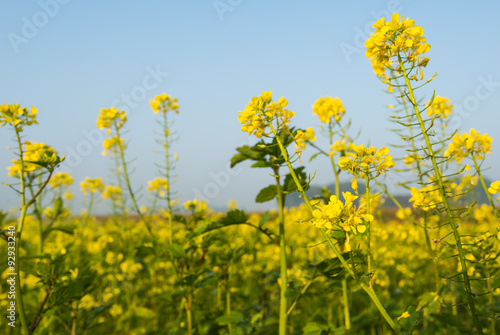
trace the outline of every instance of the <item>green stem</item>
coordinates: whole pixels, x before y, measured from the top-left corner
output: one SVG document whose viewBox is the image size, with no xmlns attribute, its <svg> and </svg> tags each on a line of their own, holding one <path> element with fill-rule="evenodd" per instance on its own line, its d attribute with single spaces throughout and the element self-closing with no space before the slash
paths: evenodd
<svg viewBox="0 0 500 335">
<path fill-rule="evenodd" d="M 286 335 L 287 318 L 287 301 L 286 297 L 287 283 L 287 272 L 286 249 L 285 231 L 284 220 L 284 198 L 283 193 L 281 189 L 279 173 L 279 167 L 274 167 L 274 173 L 276 181 L 277 193 L 279 212 L 279 231 L 280 253 L 280 276 L 281 280 L 280 293 L 280 301 L 279 324 L 279 335 Z"/>
<path fill-rule="evenodd" d="M 338 199 L 340 195 L 339 181 L 339 178 L 336 166 L 334 161 L 333 154 L 332 156 L 330 152 L 330 160 L 335 177 L 335 194 Z M 329 124 L 329 134 L 330 150 L 331 152 L 331 147 L 333 144 L 333 136 L 334 134 L 332 128 L 331 121 Z"/>
<path fill-rule="evenodd" d="M 307 283 L 303 288 L 300 293 L 294 301 L 288 310 L 286 314 L 289 316 L 296 306 L 300 297 L 302 297 L 313 282 L 313 279 L 310 279 Z"/>
<path fill-rule="evenodd" d="M 21 168 L 20 175 L 20 186 L 21 208 L 21 212 L 16 231 L 15 257 L 17 257 L 14 268 L 15 273 L 17 277 L 15 282 L 16 292 L 15 300 L 17 305 L 21 321 L 21 326 L 23 331 L 26 335 L 30 335 L 29 326 L 26 317 L 21 288 L 20 264 L 20 254 L 19 256 L 22 232 L 28 207 L 25 196 L 26 188 L 24 176 L 25 172 L 24 155 L 19 132 L 16 128 L 16 136 L 19 152 L 19 159 Z"/>
<path fill-rule="evenodd" d="M 373 289 L 368 287 L 361 281 L 342 255 L 340 251 L 329 235 L 325 231 L 324 229 L 320 229 L 329 246 L 340 261 L 343 267 L 355 280 L 359 287 L 367 293 L 381 314 L 397 335 L 401 335 L 402 333 L 399 327 L 389 315 L 381 303 Z M 291 164 L 287 152 L 278 136 L 275 128 L 270 123 L 270 127 L 276 139 L 283 156 L 298 190 L 301 194 L 312 216 L 314 210 Z"/>
<path fill-rule="evenodd" d="M 494 300 L 493 291 L 491 283 L 491 273 L 490 269 L 485 266 L 485 270 L 487 289 L 489 293 L 488 296 L 489 309 L 490 311 L 494 310 Z M 491 318 L 490 323 L 490 332 L 491 334 L 495 334 L 496 323 L 496 319 L 495 318 Z"/>
<path fill-rule="evenodd" d="M 165 171 L 167 188 L 166 192 L 167 192 L 166 198 L 167 202 L 168 217 L 169 227 L 169 244 L 173 244 L 173 232 L 172 209 L 171 203 L 170 182 L 170 170 L 169 147 L 169 132 L 168 125 L 167 114 L 166 111 L 163 115 L 164 119 L 163 118 L 164 123 L 163 124 L 164 128 L 163 130 L 164 134 L 165 148 L 165 158 L 166 162 Z"/>
<path fill-rule="evenodd" d="M 433 260 L 433 270 L 434 274 L 435 288 L 436 292 L 438 291 L 440 284 L 439 272 L 435 250 L 432 247 L 431 239 L 427 228 L 428 214 L 424 210 L 422 214 L 424 223 L 422 227 L 424 232 L 426 245 L 427 246 L 428 254 Z M 423 178 L 421 162 L 418 158 L 416 153 L 416 149 L 415 138 L 413 135 L 413 130 L 412 125 L 408 127 L 410 133 L 412 154 L 414 154 L 415 164 L 417 168 L 419 182 L 423 185 Z M 412 124 L 410 115 L 407 104 L 405 99 L 403 99 L 402 103 L 404 107 L 405 113 L 408 123 L 408 124 Z M 403 91 L 397 80 L 396 81 L 400 96 L 404 95 Z M 386 192 L 391 198 L 395 203 L 400 204 L 387 192 Z M 443 141 L 444 139 L 444 128 L 443 130 Z M 443 153 L 444 151 L 444 142 L 443 144 Z M 412 220 L 416 222 L 416 220 L 412 218 Z M 403 210 L 402 206 L 399 206 Z"/>
<path fill-rule="evenodd" d="M 191 309 L 192 299 L 192 293 L 191 290 L 188 294 L 188 295 L 185 307 L 186 309 L 187 325 L 188 331 L 188 335 L 192 335 L 192 313 Z"/>
<path fill-rule="evenodd" d="M 144 224 L 148 232 L 155 242 L 156 239 L 149 224 L 140 209 L 138 205 L 133 191 L 130 183 L 129 174 L 127 169 L 127 165 L 125 161 L 124 154 L 124 150 L 118 130 L 115 122 L 115 126 L 118 139 L 118 144 L 120 159 L 122 166 L 123 170 L 123 174 L 127 188 L 131 197 L 134 207 L 141 220 Z"/>
<path fill-rule="evenodd" d="M 474 300 L 473 300 L 469 277 L 468 277 L 466 260 L 462 245 L 461 238 L 449 204 L 443 181 L 433 148 L 425 125 L 420 113 L 408 75 L 400 55 L 398 53 L 398 59 L 408 92 L 410 101 L 413 106 L 415 114 L 419 123 L 422 134 L 424 138 L 428 153 L 428 157 L 431 159 L 432 165 L 446 212 L 448 220 L 454 236 L 458 253 L 458 255 L 462 269 L 462 275 L 464 280 L 464 284 L 470 311 L 477 333 L 482 335 L 482 329 L 477 313 L 476 315 Z"/>
<path fill-rule="evenodd" d="M 230 264 L 227 269 L 227 273 L 226 290 L 226 314 L 229 315 L 231 314 L 231 298 L 230 285 L 232 277 L 231 273 Z M 228 328 L 229 334 L 232 334 L 232 324 L 230 323 L 228 323 Z"/>
<path fill-rule="evenodd" d="M 345 324 L 345 328 L 347 331 L 351 329 L 350 317 L 349 306 L 348 294 L 347 281 L 347 277 L 344 277 L 342 280 L 343 302 L 344 300 L 344 314 Z"/>
<path fill-rule="evenodd" d="M 367 227 L 367 252 L 368 274 L 368 279 L 369 287 L 372 288 L 372 281 L 373 277 L 372 270 L 371 244 L 371 222 L 368 222 Z M 371 214 L 370 197 L 370 190 L 369 181 L 370 183 L 369 175 L 369 171 L 367 168 L 365 180 L 366 182 L 366 202 L 367 210 L 368 214 Z"/>
</svg>

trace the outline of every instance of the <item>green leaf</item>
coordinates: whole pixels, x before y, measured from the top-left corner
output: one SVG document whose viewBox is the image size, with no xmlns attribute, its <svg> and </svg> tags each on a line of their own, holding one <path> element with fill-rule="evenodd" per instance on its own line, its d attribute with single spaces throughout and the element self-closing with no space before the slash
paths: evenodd
<svg viewBox="0 0 500 335">
<path fill-rule="evenodd" d="M 1 211 L 0 212 L 0 225 L 2 225 L 5 218 L 6 218 L 7 214 L 5 212 Z"/>
<path fill-rule="evenodd" d="M 327 332 L 329 328 L 328 326 L 318 324 L 314 322 L 309 322 L 311 323 L 307 323 L 305 327 L 303 329 L 303 335 L 321 335 L 324 331 Z"/>
<path fill-rule="evenodd" d="M 418 325 L 421 319 L 421 317 L 420 313 L 416 311 L 415 307 L 411 306 L 409 306 L 406 312 L 401 315 L 398 319 L 398 322 L 401 326 L 404 329 L 411 332 L 415 330 L 415 329 Z"/>
<path fill-rule="evenodd" d="M 42 232 L 44 238 L 48 236 L 52 231 L 59 231 L 65 233 L 69 235 L 73 235 L 75 227 L 56 226 L 52 227 L 49 227 Z"/>
<path fill-rule="evenodd" d="M 304 189 L 305 190 L 307 189 L 307 185 L 306 174 L 304 171 L 305 168 L 303 166 L 296 168 L 295 167 L 294 171 L 298 178 L 301 185 Z M 287 174 L 285 178 L 284 185 L 284 189 L 286 192 L 290 192 L 295 191 L 298 189 L 296 184 L 295 183 L 291 174 Z"/>
<path fill-rule="evenodd" d="M 309 160 L 309 162 L 313 161 L 317 156 L 321 154 L 320 152 L 313 154 Z"/>
<path fill-rule="evenodd" d="M 238 147 L 236 150 L 248 158 L 254 160 L 259 160 L 263 157 L 261 152 L 257 151 L 252 148 L 248 146 L 241 146 L 243 147 Z"/>
<path fill-rule="evenodd" d="M 239 154 L 236 154 L 232 157 L 230 163 L 231 161 L 230 167 L 232 168 L 239 163 L 244 161 L 248 159 L 248 157 L 242 154 L 238 153 Z"/>
<path fill-rule="evenodd" d="M 285 296 L 286 298 L 291 300 L 295 299 L 300 295 L 298 291 L 294 288 L 293 287 L 289 287 L 285 292 Z"/>
<path fill-rule="evenodd" d="M 269 201 L 275 199 L 277 196 L 277 189 L 276 185 L 270 185 L 266 187 L 262 189 L 261 189 L 255 200 L 257 203 L 261 203 Z"/>
<path fill-rule="evenodd" d="M 172 244 L 166 245 L 165 248 L 172 256 L 180 258 L 187 258 L 187 256 L 182 246 L 174 243 Z"/>
<path fill-rule="evenodd" d="M 57 218 L 62 214 L 64 206 L 63 201 L 61 197 L 58 197 L 54 202 L 54 208 L 55 218 Z"/>
<path fill-rule="evenodd" d="M 261 227 L 267 222 L 271 219 L 271 214 L 270 216 L 269 212 L 265 212 L 262 216 L 259 222 L 258 226 L 259 228 Z"/>
<path fill-rule="evenodd" d="M 230 324 L 239 322 L 244 320 L 243 317 L 243 316 L 240 312 L 236 311 L 231 311 L 231 313 L 217 318 L 215 321 L 220 325 L 222 326 Z"/>
<path fill-rule="evenodd" d="M 236 209 L 228 212 L 226 216 L 221 221 L 222 225 L 226 225 L 239 224 L 246 223 L 248 220 L 248 216 L 245 212 L 241 210 Z"/>
<path fill-rule="evenodd" d="M 259 160 L 250 167 L 256 168 L 260 168 L 273 167 L 273 165 L 271 163 L 264 160 Z"/>
</svg>

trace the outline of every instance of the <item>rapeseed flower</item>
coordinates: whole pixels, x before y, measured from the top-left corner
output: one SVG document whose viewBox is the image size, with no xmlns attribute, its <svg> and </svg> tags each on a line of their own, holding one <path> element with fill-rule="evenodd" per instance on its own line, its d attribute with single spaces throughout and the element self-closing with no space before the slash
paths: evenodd
<svg viewBox="0 0 500 335">
<path fill-rule="evenodd" d="M 121 129 L 127 120 L 127 117 L 125 111 L 120 111 L 116 108 L 110 108 L 108 109 L 101 109 L 100 115 L 98 117 L 97 128 L 102 129 L 106 128 L 109 135 L 112 127 L 114 124 L 117 130 Z"/>
<path fill-rule="evenodd" d="M 445 119 L 451 114 L 453 106 L 451 103 L 450 99 L 441 97 L 440 96 L 436 96 L 433 100 L 432 104 L 429 107 L 429 105 L 430 101 L 427 102 L 427 107 L 428 105 L 427 111 L 427 115 L 431 117 L 436 116 L 440 118 L 444 118 Z"/>
<path fill-rule="evenodd" d="M 250 134 L 248 135 L 254 134 L 258 138 L 269 135 L 272 131 L 267 127 L 276 120 L 278 128 L 286 128 L 295 112 L 285 109 L 289 102 L 281 96 L 278 102 L 272 101 L 272 91 L 266 92 L 263 91 L 261 95 L 257 97 L 253 97 L 243 111 L 239 112 L 238 119 L 242 125 L 241 130 Z"/>
<path fill-rule="evenodd" d="M 80 184 L 83 194 L 86 195 L 89 193 L 99 193 L 103 191 L 104 189 L 104 185 L 101 178 L 92 178 L 86 177 Z"/>
<path fill-rule="evenodd" d="M 12 104 L 8 105 L 4 104 L 0 106 L 0 127 L 8 124 L 15 128 L 16 131 L 21 132 L 23 131 L 23 126 L 29 126 L 33 124 L 38 124 L 36 119 L 37 111 L 36 107 L 32 107 L 30 111 L 28 108 L 22 108 L 17 104 Z"/>
<path fill-rule="evenodd" d="M 57 153 L 54 149 L 44 143 L 40 143 L 27 141 L 23 145 L 23 151 L 24 169 L 25 173 L 33 172 L 37 170 L 42 169 L 41 165 L 34 163 L 37 162 L 45 162 L 52 161 L 57 158 Z M 9 171 L 9 176 L 19 176 L 21 172 L 21 162 L 17 159 L 12 160 L 13 165 L 7 168 Z M 65 158 L 63 157 L 61 161 Z"/>
<path fill-rule="evenodd" d="M 474 155 L 475 159 L 482 160 L 486 154 L 491 152 L 491 148 L 492 138 L 485 134 L 482 135 L 474 129 L 470 129 L 470 134 L 464 133 L 461 135 L 458 134 L 453 137 L 452 141 L 449 145 L 446 155 L 451 155 L 455 156 L 456 161 L 459 163 L 466 157 L 470 154 Z"/>
<path fill-rule="evenodd" d="M 352 231 L 354 234 L 366 232 L 367 227 L 362 223 L 374 221 L 374 218 L 371 214 L 367 213 L 367 209 L 362 205 L 358 209 L 353 205 L 353 201 L 359 198 L 349 192 L 343 192 L 343 196 L 345 201 L 343 204 L 335 195 L 331 195 L 329 202 L 326 204 L 315 205 L 316 208 L 313 212 L 313 225 L 319 228 L 324 228 L 329 232 L 337 228 L 342 229 L 347 232 Z"/>
<path fill-rule="evenodd" d="M 370 59 L 373 69 L 377 75 L 389 79 L 389 91 L 392 91 L 390 80 L 385 73 L 387 68 L 398 71 L 400 68 L 393 65 L 398 63 L 397 57 L 401 57 L 404 63 L 408 63 L 417 68 L 416 74 L 419 74 L 420 80 L 424 79 L 421 67 L 425 67 L 429 63 L 429 58 L 421 56 L 430 50 L 430 46 L 423 35 L 424 31 L 421 27 L 415 24 L 414 20 L 405 19 L 397 13 L 393 13 L 390 21 L 386 21 L 384 16 L 374 24 L 375 31 L 365 43 L 366 51 L 366 56 Z M 418 80 L 415 74 L 411 79 Z"/>
<path fill-rule="evenodd" d="M 156 96 L 152 101 L 151 99 L 150 104 L 155 114 L 159 112 L 163 114 L 165 114 L 169 111 L 175 112 L 177 115 L 179 111 L 178 112 L 179 107 L 177 98 L 171 96 L 164 93 L 163 94 Z"/>
<path fill-rule="evenodd" d="M 337 97 L 333 98 L 327 96 L 326 98 L 321 97 L 317 100 L 313 106 L 313 113 L 318 116 L 318 117 L 322 123 L 330 123 L 332 118 L 337 122 L 341 121 L 345 113 L 345 109 L 342 104 L 341 100 Z"/>
</svg>

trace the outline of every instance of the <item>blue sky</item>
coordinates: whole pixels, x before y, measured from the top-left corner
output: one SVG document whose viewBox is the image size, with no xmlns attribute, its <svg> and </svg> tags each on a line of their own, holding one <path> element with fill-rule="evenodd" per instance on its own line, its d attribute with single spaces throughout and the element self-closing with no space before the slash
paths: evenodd
<svg viewBox="0 0 500 335">
<path fill-rule="evenodd" d="M 362 44 L 372 23 L 382 16 L 396 11 L 415 20 L 425 31 L 431 50 L 428 54 L 431 61 L 425 72 L 428 77 L 437 72 L 438 76 L 423 92 L 428 100 L 432 92 L 450 99 L 462 114 L 454 117 L 453 125 L 463 132 L 473 127 L 493 137 L 493 153 L 489 155 L 485 166 L 492 166 L 485 174 L 496 181 L 500 176 L 499 122 L 500 88 L 498 2 L 414 1 L 260 1 L 256 0 L 116 1 L 41 0 L 3 2 L 0 6 L 0 103 L 19 103 L 23 106 L 37 106 L 39 125 L 26 129 L 26 139 L 47 143 L 69 158 L 60 171 L 70 171 L 77 183 L 86 177 L 104 177 L 109 183 L 112 162 L 102 155 L 101 134 L 96 129 L 96 120 L 101 108 L 119 106 L 128 112 L 129 159 L 136 158 L 132 184 L 138 189 L 156 176 L 155 162 L 161 161 L 154 133 L 157 125 L 148 101 L 162 92 L 179 97 L 180 110 L 173 127 L 180 137 L 173 149 L 180 156 L 175 169 L 179 179 L 173 187 L 179 192 L 181 201 L 204 195 L 212 206 L 224 207 L 231 198 L 247 209 L 267 208 L 254 205 L 253 200 L 259 189 L 273 182 L 266 170 L 249 168 L 247 163 L 232 171 L 228 165 L 237 145 L 253 143 L 241 130 L 236 116 L 253 96 L 271 90 L 276 98 L 283 96 L 289 100 L 289 108 L 295 111 L 294 125 L 301 127 L 317 126 L 319 122 L 312 112 L 311 106 L 319 97 L 328 95 L 341 98 L 352 121 L 352 133 L 363 130 L 357 142 L 383 147 L 401 141 L 386 130 L 392 126 L 388 121 L 390 113 L 385 106 L 394 102 L 373 73 Z M 333 182 L 327 161 L 319 159 L 306 166 L 309 173 L 317 172 L 314 184 L 323 185 Z M 13 145 L 11 132 L 6 128 L 0 128 L 0 166 L 7 167 L 14 155 L 6 148 Z M 3 185 L 0 189 L 0 208 L 7 209 L 18 204 L 16 193 Z M 0 182 L 10 182 L 6 170 L 0 170 Z M 403 154 L 395 150 L 394 156 Z"/>
</svg>

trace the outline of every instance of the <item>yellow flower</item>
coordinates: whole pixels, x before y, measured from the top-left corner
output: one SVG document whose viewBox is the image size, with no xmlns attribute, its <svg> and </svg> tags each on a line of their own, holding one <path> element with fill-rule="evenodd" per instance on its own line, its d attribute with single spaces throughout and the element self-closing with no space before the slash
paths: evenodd
<svg viewBox="0 0 500 335">
<path fill-rule="evenodd" d="M 431 105 L 429 106 L 430 101 L 427 102 L 428 107 L 427 111 L 427 115 L 431 117 L 435 116 L 446 119 L 451 113 L 452 111 L 453 105 L 451 105 L 451 101 L 449 99 L 438 96 L 436 96 L 433 101 Z"/>
<path fill-rule="evenodd" d="M 371 61 L 373 69 L 377 75 L 385 77 L 386 68 L 395 68 L 393 63 L 397 63 L 397 56 L 401 57 L 403 62 L 410 64 L 416 68 L 416 73 L 412 77 L 413 80 L 418 80 L 416 75 L 419 74 L 422 81 L 423 73 L 420 67 L 425 67 L 430 60 L 422 55 L 430 50 L 430 45 L 426 43 L 426 38 L 423 37 L 424 31 L 421 27 L 414 24 L 414 20 L 405 19 L 397 13 L 393 13 L 390 21 L 386 22 L 384 16 L 373 25 L 375 31 L 365 43 L 367 58 Z M 392 90 L 390 79 L 385 83 L 388 83 Z"/>
<path fill-rule="evenodd" d="M 153 192 L 158 192 L 161 197 L 165 197 L 169 186 L 168 184 L 168 180 L 164 178 L 156 178 L 153 180 L 148 182 L 148 186 L 147 191 L 150 192 L 155 191 Z"/>
<path fill-rule="evenodd" d="M 24 171 L 27 173 L 42 169 L 42 166 L 30 162 L 45 162 L 51 160 L 55 157 L 57 157 L 57 153 L 54 149 L 47 145 L 43 143 L 33 143 L 27 140 L 23 145 Z M 13 166 L 8 167 L 9 172 L 9 176 L 19 176 L 21 172 L 21 162 L 17 159 L 12 160 Z"/>
<path fill-rule="evenodd" d="M 101 178 L 96 178 L 94 179 L 87 177 L 80 184 L 83 194 L 86 195 L 89 193 L 93 193 L 102 192 L 104 188 L 104 185 Z"/>
<path fill-rule="evenodd" d="M 427 211 L 437 207 L 438 204 L 442 203 L 442 198 L 438 188 L 432 185 L 419 190 L 415 187 L 411 188 L 411 197 L 409 200 L 413 205 L 416 208 L 420 207 L 422 210 Z"/>
<path fill-rule="evenodd" d="M 339 154 L 344 155 L 347 150 L 348 150 L 348 146 L 345 142 L 345 140 L 340 140 L 342 141 L 337 141 L 333 144 L 330 146 L 330 150 L 329 154 L 331 158 L 332 157 L 337 153 L 341 153 Z"/>
<path fill-rule="evenodd" d="M 54 174 L 50 180 L 49 182 L 49 186 L 53 188 L 58 188 L 65 185 L 72 185 L 74 181 L 70 174 L 66 172 L 59 172 L 55 174 Z"/>
<path fill-rule="evenodd" d="M 399 320 L 403 318 L 409 318 L 411 316 L 408 311 L 405 311 L 402 315 L 398 317 L 398 321 Z"/>
<path fill-rule="evenodd" d="M 22 108 L 17 104 L 12 104 L 8 105 L 4 104 L 0 106 L 0 127 L 8 124 L 15 128 L 19 132 L 23 132 L 23 126 L 29 126 L 33 124 L 38 124 L 36 118 L 37 113 L 37 109 L 33 106 L 30 111 L 26 108 Z"/>
<path fill-rule="evenodd" d="M 491 152 L 491 148 L 492 138 L 485 134 L 482 135 L 474 129 L 470 129 L 470 134 L 464 133 L 461 135 L 457 134 L 452 140 L 448 147 L 448 151 L 444 155 L 454 155 L 457 162 L 460 163 L 462 159 L 466 157 L 470 154 L 474 155 L 475 159 L 482 160 L 486 154 Z"/>
<path fill-rule="evenodd" d="M 305 146 L 307 141 L 315 141 L 316 139 L 314 129 L 310 127 L 309 129 L 308 127 L 304 133 L 302 130 L 297 130 L 296 134 L 294 138 L 295 140 L 296 150 L 296 154 L 300 157 L 301 154 L 304 149 L 305 151 Z"/>
<path fill-rule="evenodd" d="M 121 200 L 122 190 L 119 186 L 115 185 L 106 185 L 102 194 L 103 198 L 106 199 L 110 199 L 114 201 L 115 203 L 119 203 Z"/>
<path fill-rule="evenodd" d="M 123 314 L 123 307 L 122 309 L 121 305 L 115 304 L 113 304 L 110 309 L 109 312 L 111 315 L 111 316 L 115 317 L 119 316 Z"/>
<path fill-rule="evenodd" d="M 340 121 L 345 113 L 345 109 L 342 104 L 341 100 L 337 97 L 333 98 L 327 96 L 326 98 L 321 97 L 317 100 L 313 106 L 313 113 L 318 116 L 321 122 L 326 123 L 330 123 L 332 116 L 336 122 Z"/>
<path fill-rule="evenodd" d="M 313 225 L 320 228 L 324 228 L 329 232 L 336 228 L 340 228 L 347 232 L 351 231 L 355 234 L 365 232 L 367 227 L 363 224 L 363 220 L 367 222 L 373 221 L 374 217 L 370 214 L 366 214 L 366 208 L 362 206 L 358 209 L 353 205 L 353 201 L 359 198 L 349 192 L 343 192 L 343 196 L 346 202 L 342 203 L 335 195 L 331 196 L 328 204 L 324 204 L 316 205 L 316 208 L 313 212 Z"/>
<path fill-rule="evenodd" d="M 496 193 L 500 192 L 500 180 L 493 182 L 488 189 L 488 192 L 492 194 L 496 194 Z"/>
<path fill-rule="evenodd" d="M 155 114 L 159 112 L 163 113 L 161 114 L 165 114 L 169 111 L 174 111 L 177 115 L 179 111 L 178 112 L 179 107 L 177 98 L 173 97 L 173 99 L 170 95 L 166 95 L 164 92 L 163 94 L 156 96 L 152 101 L 151 99 L 150 104 Z"/>
<path fill-rule="evenodd" d="M 105 156 L 109 156 L 109 152 L 113 152 L 114 153 L 119 152 L 119 148 L 121 145 L 122 149 L 126 149 L 126 143 L 125 145 L 124 139 L 120 138 L 118 134 L 114 136 L 103 140 L 103 146 L 104 150 L 102 154 Z"/>
<path fill-rule="evenodd" d="M 207 203 L 203 200 L 200 200 L 196 199 L 192 201 L 188 201 L 184 203 L 184 208 L 185 206 L 186 210 L 194 212 L 195 215 L 201 215 L 205 214 L 208 209 L 208 207 Z"/>
<path fill-rule="evenodd" d="M 407 216 L 411 216 L 412 213 L 411 208 L 405 208 L 401 209 L 397 209 L 399 210 L 396 212 L 396 217 L 400 219 L 401 220 L 405 220 Z"/>
<path fill-rule="evenodd" d="M 362 178 L 366 178 L 367 174 L 376 172 L 376 176 L 381 174 L 385 174 L 388 169 L 393 167 L 395 164 L 392 160 L 392 156 L 388 155 L 390 149 L 383 147 L 378 150 L 374 147 L 365 147 L 364 145 L 358 146 L 350 142 L 349 149 L 353 151 L 348 153 L 345 156 L 341 157 L 338 164 L 341 170 L 348 170 L 352 175 L 361 177 Z"/>
<path fill-rule="evenodd" d="M 110 128 L 114 125 L 117 130 L 121 129 L 126 122 L 127 118 L 125 111 L 120 111 L 116 108 L 111 108 L 107 109 L 101 109 L 100 115 L 98 116 L 97 127 L 100 129 L 107 128 L 108 135 L 110 132 Z"/>
<path fill-rule="evenodd" d="M 241 130 L 250 134 L 248 135 L 254 134 L 258 138 L 269 135 L 271 131 L 267 129 L 272 122 L 276 121 L 278 127 L 285 128 L 291 122 L 291 118 L 294 116 L 294 112 L 286 109 L 288 102 L 285 98 L 281 97 L 278 102 L 272 101 L 272 91 L 267 92 L 262 92 L 261 96 L 252 98 L 244 110 L 239 112 L 238 119 L 242 125 Z"/>
</svg>

